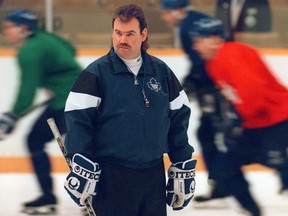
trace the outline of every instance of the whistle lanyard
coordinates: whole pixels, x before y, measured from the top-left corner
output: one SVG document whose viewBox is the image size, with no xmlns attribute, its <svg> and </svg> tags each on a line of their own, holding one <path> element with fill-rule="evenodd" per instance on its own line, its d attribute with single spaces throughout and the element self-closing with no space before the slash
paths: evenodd
<svg viewBox="0 0 288 216">
<path fill-rule="evenodd" d="M 146 72 L 144 66 L 144 64 L 142 63 L 144 71 L 144 75 L 142 85 L 141 84 L 140 82 L 139 84 L 137 77 L 131 70 L 127 65 L 127 68 L 129 71 L 134 77 L 134 85 L 140 85 L 141 91 L 143 96 L 144 104 L 145 107 L 148 108 L 150 103 L 145 93 L 145 84 Z"/>
<path fill-rule="evenodd" d="M 145 91 L 145 87 L 146 71 L 144 65 L 144 63 L 142 63 L 144 71 L 144 75 L 142 84 L 138 82 L 137 76 L 133 73 L 129 67 L 127 66 L 128 71 L 134 76 L 134 85 L 137 86 L 139 85 L 141 89 L 141 92 L 143 97 L 144 103 L 144 105 L 147 109 L 150 105 L 150 102 L 147 97 Z M 110 66 L 113 71 L 115 71 L 115 69 L 109 52 L 107 55 L 109 63 Z"/>
</svg>

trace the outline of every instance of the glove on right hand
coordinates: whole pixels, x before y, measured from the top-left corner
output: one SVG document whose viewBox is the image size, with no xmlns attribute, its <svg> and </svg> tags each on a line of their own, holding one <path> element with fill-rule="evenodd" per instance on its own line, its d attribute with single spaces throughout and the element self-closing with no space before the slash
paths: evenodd
<svg viewBox="0 0 288 216">
<path fill-rule="evenodd" d="M 64 184 L 64 187 L 72 199 L 80 206 L 84 206 L 85 204 L 86 199 L 90 196 L 94 196 L 96 195 L 95 188 L 96 190 L 96 185 L 99 180 L 101 172 L 101 170 L 98 163 L 93 162 L 87 158 L 80 154 L 75 154 L 72 159 L 71 164 L 72 169 L 71 170 L 70 174 L 68 175 Z"/>
<path fill-rule="evenodd" d="M 197 160 L 195 159 L 191 159 L 183 162 L 179 162 L 171 165 L 168 171 L 168 175 L 167 192 L 167 196 L 166 201 L 169 206 L 172 206 L 173 210 L 179 210 L 183 208 L 188 205 L 188 204 L 194 195 L 195 187 L 195 168 Z"/>
</svg>

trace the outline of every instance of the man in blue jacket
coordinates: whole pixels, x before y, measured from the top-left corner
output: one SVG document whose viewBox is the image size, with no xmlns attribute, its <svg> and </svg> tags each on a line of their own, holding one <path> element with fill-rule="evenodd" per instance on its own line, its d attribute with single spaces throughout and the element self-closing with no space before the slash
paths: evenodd
<svg viewBox="0 0 288 216">
<path fill-rule="evenodd" d="M 75 84 L 67 99 L 65 111 L 67 126 L 67 134 L 66 138 L 67 156 L 72 160 L 72 169 L 65 183 L 65 188 L 74 201 L 80 206 L 84 205 L 87 198 L 93 197 L 93 208 L 98 216 L 133 216 L 137 215 L 146 216 L 166 216 L 166 203 L 176 209 L 181 209 L 186 206 L 193 196 L 195 187 L 195 170 L 196 160 L 191 158 L 194 149 L 188 142 L 187 130 L 189 121 L 190 113 L 188 98 L 176 77 L 169 67 L 162 61 L 146 52 L 148 48 L 148 33 L 147 26 L 142 9 L 135 4 L 122 6 L 116 9 L 112 21 L 112 46 L 108 54 L 98 59 L 92 63 L 84 70 Z M 166 188 L 163 156 L 167 152 L 172 163 L 169 169 L 169 180 Z"/>
</svg>

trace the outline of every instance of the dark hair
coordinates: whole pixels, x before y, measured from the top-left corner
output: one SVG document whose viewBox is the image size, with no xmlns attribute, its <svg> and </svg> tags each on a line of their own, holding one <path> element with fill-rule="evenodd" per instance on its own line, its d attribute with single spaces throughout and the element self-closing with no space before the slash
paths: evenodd
<svg viewBox="0 0 288 216">
<path fill-rule="evenodd" d="M 128 5 L 124 5 L 117 8 L 114 13 L 112 20 L 112 27 L 114 30 L 114 23 L 117 17 L 118 18 L 122 21 L 120 22 L 128 22 L 133 18 L 135 17 L 139 22 L 140 33 L 141 32 L 147 27 L 147 25 L 146 20 L 142 8 L 134 4 L 130 4 Z M 148 35 L 146 39 L 142 44 L 141 49 L 146 50 L 147 50 L 149 46 L 148 43 Z"/>
</svg>

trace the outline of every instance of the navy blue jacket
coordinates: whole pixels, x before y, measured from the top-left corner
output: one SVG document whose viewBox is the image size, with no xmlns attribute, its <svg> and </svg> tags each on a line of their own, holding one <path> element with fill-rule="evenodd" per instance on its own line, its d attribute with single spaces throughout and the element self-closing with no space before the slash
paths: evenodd
<svg viewBox="0 0 288 216">
<path fill-rule="evenodd" d="M 130 72 L 125 64 L 116 54 L 112 48 L 108 54 L 98 59 L 89 65 L 81 74 L 70 93 L 66 103 L 65 115 L 67 124 L 67 132 L 65 143 L 68 152 L 68 156 L 78 153 L 85 155 L 95 161 L 101 160 L 107 158 L 112 160 L 116 160 L 118 164 L 129 167 L 141 168 L 152 166 L 154 162 L 162 159 L 164 153 L 168 153 L 170 158 L 173 163 L 190 159 L 193 151 L 192 147 L 188 142 L 187 130 L 190 116 L 190 111 L 188 99 L 179 82 L 172 71 L 164 62 L 157 58 L 149 55 L 145 52 L 142 52 L 143 63 L 137 76 L 138 85 L 134 84 L 135 79 L 134 74 Z M 145 106 L 142 91 L 143 89 L 149 102 L 149 107 Z"/>
</svg>

